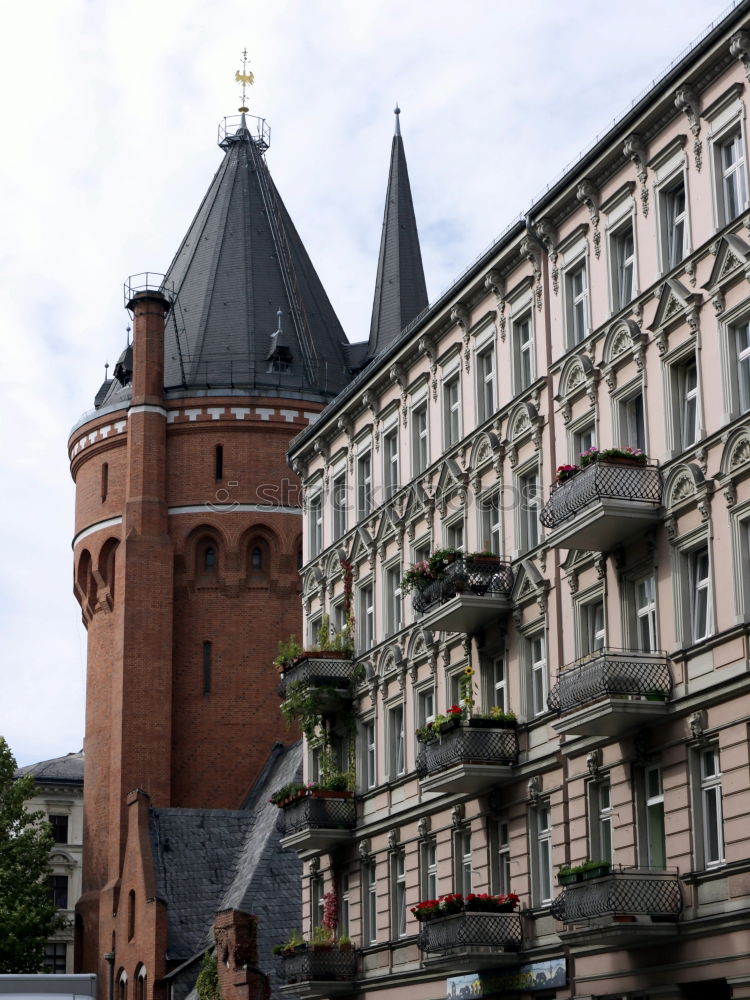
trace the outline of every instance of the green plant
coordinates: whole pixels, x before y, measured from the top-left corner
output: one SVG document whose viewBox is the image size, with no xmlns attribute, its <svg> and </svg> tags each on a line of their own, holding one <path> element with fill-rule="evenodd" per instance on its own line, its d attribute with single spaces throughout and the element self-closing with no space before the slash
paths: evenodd
<svg viewBox="0 0 750 1000">
<path fill-rule="evenodd" d="M 337 771 L 330 772 L 328 776 L 324 777 L 321 769 L 321 781 L 320 788 L 333 791 L 346 791 L 350 790 L 350 779 L 348 773 Z"/>
<path fill-rule="evenodd" d="M 274 659 L 273 664 L 280 672 L 289 669 L 304 652 L 303 648 L 298 642 L 294 635 L 291 635 L 287 641 L 280 640 L 278 643 L 278 650 L 277 655 Z"/>
<path fill-rule="evenodd" d="M 488 717 L 499 722 L 517 722 L 517 716 L 515 712 L 511 710 L 505 710 L 496 705 L 489 708 Z"/>
<path fill-rule="evenodd" d="M 465 715 L 471 716 L 474 704 L 474 684 L 473 680 L 474 674 L 474 670 L 468 663 L 463 671 L 459 681 L 459 697 L 461 708 Z"/>
<path fill-rule="evenodd" d="M 290 782 L 275 791 L 271 796 L 269 801 L 273 804 L 278 806 L 283 802 L 291 798 L 297 797 L 302 793 L 306 791 L 306 785 L 296 782 Z"/>
<path fill-rule="evenodd" d="M 333 941 L 333 931 L 328 927 L 317 925 L 313 930 L 310 939 L 310 943 L 312 946 L 331 945 Z"/>
<path fill-rule="evenodd" d="M 199 973 L 195 983 L 197 993 L 199 1000 L 221 1000 L 221 994 L 219 986 L 217 961 L 216 954 L 207 951 L 204 954 Z"/>
<path fill-rule="evenodd" d="M 641 465 L 645 465 L 649 457 L 638 448 L 634 449 L 629 447 L 623 448 L 613 447 L 599 450 L 597 447 L 593 446 L 585 452 L 581 453 L 580 458 L 580 467 L 583 469 L 593 462 L 601 460 L 616 459 L 629 459 Z"/>
<path fill-rule="evenodd" d="M 340 950 L 351 950 L 352 946 L 352 941 L 350 937 L 346 934 L 342 934 L 338 939 L 338 943 Z"/>
<path fill-rule="evenodd" d="M 437 731 L 433 723 L 427 723 L 426 725 L 416 728 L 415 733 L 416 737 L 419 742 L 427 743 L 437 739 Z"/>
</svg>

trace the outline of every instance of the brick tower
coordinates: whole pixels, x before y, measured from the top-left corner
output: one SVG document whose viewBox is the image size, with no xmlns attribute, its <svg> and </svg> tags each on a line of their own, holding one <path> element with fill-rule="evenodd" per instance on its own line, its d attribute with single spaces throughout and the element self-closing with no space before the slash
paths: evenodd
<svg viewBox="0 0 750 1000">
<path fill-rule="evenodd" d="M 264 157 L 271 136 L 265 122 L 243 114 L 220 128 L 222 162 L 166 276 L 143 275 L 127 284 L 126 304 L 133 318 L 133 341 L 70 436 L 69 451 L 75 488 L 74 588 L 89 636 L 85 752 L 84 894 L 77 912 L 78 968 L 99 972 L 103 996 L 108 978 L 112 995 L 114 957 L 142 948 L 143 998 L 164 994 L 165 921 L 152 921 L 139 944 L 140 897 L 123 933 L 120 893 L 129 823 L 145 800 L 156 809 L 239 810 L 277 742 L 291 741 L 278 710 L 277 677 L 272 665 L 278 637 L 301 633 L 300 589 L 301 539 L 298 484 L 284 461 L 288 443 L 347 382 L 349 367 L 345 335 L 270 176 Z"/>
</svg>

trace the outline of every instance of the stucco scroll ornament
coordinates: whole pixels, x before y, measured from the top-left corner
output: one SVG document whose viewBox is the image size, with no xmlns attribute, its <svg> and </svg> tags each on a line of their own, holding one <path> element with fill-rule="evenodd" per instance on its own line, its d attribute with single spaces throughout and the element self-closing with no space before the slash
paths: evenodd
<svg viewBox="0 0 750 1000">
<path fill-rule="evenodd" d="M 550 220 L 545 218 L 536 223 L 535 227 L 548 255 L 550 266 L 550 273 L 553 291 L 556 296 L 559 292 L 559 278 L 558 255 L 556 248 L 558 237 L 557 231 L 554 225 Z"/>
<path fill-rule="evenodd" d="M 428 358 L 430 365 L 430 383 L 432 391 L 433 400 L 437 401 L 438 389 L 437 366 L 437 352 L 433 342 L 428 336 L 423 336 L 418 341 L 418 348 L 421 353 Z"/>
<path fill-rule="evenodd" d="M 750 80 L 750 33 L 743 29 L 734 34 L 730 40 L 730 51 L 731 55 L 740 60 L 746 73 L 748 80 Z"/>
<path fill-rule="evenodd" d="M 587 768 L 592 777 L 596 778 L 601 770 L 602 762 L 602 754 L 601 749 L 595 748 L 588 753 L 586 760 Z"/>
<path fill-rule="evenodd" d="M 371 862 L 371 850 L 370 839 L 364 838 L 358 842 L 358 853 L 360 861 L 364 864 L 367 864 Z"/>
<path fill-rule="evenodd" d="M 707 717 L 705 709 L 700 709 L 688 716 L 688 728 L 689 738 L 698 741 L 705 741 L 705 730 L 707 721 Z"/>
<path fill-rule="evenodd" d="M 496 298 L 496 302 L 498 318 L 498 324 L 501 341 L 505 341 L 506 336 L 505 295 L 505 284 L 499 272 L 495 269 L 491 269 L 486 276 L 484 282 L 485 288 L 493 292 Z"/>
<path fill-rule="evenodd" d="M 643 216 L 647 218 L 649 206 L 649 194 L 647 184 L 646 150 L 640 136 L 636 133 L 632 133 L 625 141 L 622 152 L 633 161 L 637 170 L 637 174 L 641 187 L 640 195 L 642 212 Z"/>
<path fill-rule="evenodd" d="M 541 257 L 542 253 L 539 244 L 530 236 L 526 236 L 522 241 L 519 248 L 521 255 L 527 259 L 532 265 L 534 277 L 534 296 L 537 310 L 541 310 L 542 306 L 542 280 Z"/>
<path fill-rule="evenodd" d="M 430 819 L 426 816 L 422 816 L 419 821 L 417 827 L 418 833 L 418 837 L 422 842 L 428 839 L 430 831 Z"/>
<path fill-rule="evenodd" d="M 396 363 L 391 366 L 389 373 L 390 382 L 399 386 L 401 401 L 401 410 L 402 422 L 405 427 L 407 423 L 408 403 L 408 392 L 407 394 L 408 383 L 407 374 L 405 369 L 400 363 Z"/>
<path fill-rule="evenodd" d="M 320 870 L 320 858 L 316 856 L 311 858 L 309 864 L 309 874 L 314 877 L 318 875 Z"/>
<path fill-rule="evenodd" d="M 577 593 L 579 586 L 579 573 L 574 569 L 567 574 L 567 580 L 569 585 L 570 591 L 573 594 Z"/>
<path fill-rule="evenodd" d="M 737 492 L 735 483 L 730 480 L 724 485 L 724 494 L 727 506 L 729 508 L 733 507 L 736 503 L 737 499 Z"/>
<path fill-rule="evenodd" d="M 465 820 L 465 808 L 463 803 L 457 803 L 452 807 L 451 818 L 452 825 L 457 831 L 463 827 Z"/>
<path fill-rule="evenodd" d="M 534 775 L 529 778 L 527 786 L 529 799 L 533 802 L 537 802 L 542 792 L 542 779 L 540 775 Z"/>
<path fill-rule="evenodd" d="M 470 371 L 470 355 L 469 336 L 471 324 L 470 319 L 470 314 L 466 306 L 461 303 L 457 303 L 451 310 L 450 319 L 460 327 L 462 331 L 464 358 L 464 366 L 467 373 Z"/>
<path fill-rule="evenodd" d="M 687 85 L 678 89 L 675 93 L 675 105 L 677 109 L 683 111 L 687 117 L 694 141 L 693 146 L 693 152 L 696 169 L 699 173 L 702 166 L 702 143 L 700 139 L 701 126 L 697 98 L 693 89 Z"/>
<path fill-rule="evenodd" d="M 593 231 L 593 240 L 594 252 L 597 259 L 601 256 L 601 234 L 599 228 L 599 193 L 597 187 L 592 180 L 586 178 L 579 183 L 577 188 L 576 195 L 579 201 L 589 209 Z"/>
<path fill-rule="evenodd" d="M 725 297 L 723 291 L 719 288 L 712 293 L 712 303 L 717 316 L 724 312 L 725 306 Z"/>
<path fill-rule="evenodd" d="M 392 828 L 388 834 L 388 847 L 391 852 L 395 852 L 398 848 L 399 842 L 399 828 Z"/>
</svg>

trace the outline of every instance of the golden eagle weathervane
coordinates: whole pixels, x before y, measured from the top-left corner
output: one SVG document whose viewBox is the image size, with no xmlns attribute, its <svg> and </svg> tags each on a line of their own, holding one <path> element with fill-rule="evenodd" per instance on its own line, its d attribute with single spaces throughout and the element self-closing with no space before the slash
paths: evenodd
<svg viewBox="0 0 750 1000">
<path fill-rule="evenodd" d="M 244 48 L 242 56 L 242 72 L 236 70 L 235 81 L 242 83 L 242 90 L 241 101 L 242 105 L 238 110 L 243 113 L 248 111 L 246 104 L 246 86 L 254 84 L 254 73 L 247 71 L 247 50 Z"/>
</svg>

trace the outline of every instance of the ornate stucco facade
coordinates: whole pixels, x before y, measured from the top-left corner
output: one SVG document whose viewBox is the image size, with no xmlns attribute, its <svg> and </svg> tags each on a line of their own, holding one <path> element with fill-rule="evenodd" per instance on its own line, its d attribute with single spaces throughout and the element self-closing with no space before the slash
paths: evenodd
<svg viewBox="0 0 750 1000">
<path fill-rule="evenodd" d="M 366 672 L 356 691 L 356 824 L 349 832 L 299 828 L 287 841 L 305 860 L 303 931 L 320 923 L 323 896 L 337 888 L 339 919 L 361 951 L 353 980 L 307 984 L 308 996 L 343 992 L 372 1000 L 388 990 L 418 1000 L 462 993 L 457 975 L 483 973 L 472 995 L 539 990 L 549 973 L 548 997 L 750 997 L 750 879 L 748 705 L 750 686 L 750 268 L 746 112 L 750 96 L 750 20 L 744 3 L 703 39 L 443 295 L 392 344 L 292 444 L 290 459 L 306 493 L 303 588 L 308 643 L 327 613 L 338 628 L 345 618 L 345 575 L 351 565 L 358 662 Z M 416 922 L 410 907 L 437 894 L 511 891 L 521 898 L 501 932 Z M 405 569 L 443 547 L 494 552 L 499 561 L 478 580 L 454 570 L 431 588 L 404 596 L 400 584 Z M 461 727 L 431 743 L 419 743 L 414 731 L 467 696 L 468 676 L 475 715 L 497 704 L 518 714 L 517 731 Z M 639 448 L 649 456 L 645 465 L 594 460 L 558 486 L 555 470 L 592 448 Z M 560 887 L 555 870 L 589 860 L 608 860 L 609 874 Z M 306 777 L 315 777 L 316 750 L 306 748 Z"/>
</svg>

